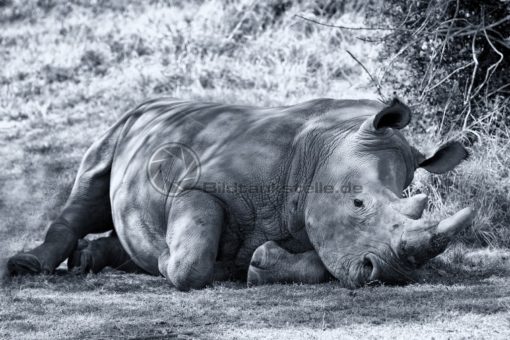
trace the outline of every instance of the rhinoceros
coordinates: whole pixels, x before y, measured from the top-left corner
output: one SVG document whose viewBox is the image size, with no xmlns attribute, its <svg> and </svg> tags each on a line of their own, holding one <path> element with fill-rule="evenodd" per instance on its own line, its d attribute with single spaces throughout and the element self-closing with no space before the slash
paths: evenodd
<svg viewBox="0 0 510 340">
<path fill-rule="evenodd" d="M 411 182 L 418 167 L 437 174 L 451 170 L 469 155 L 459 141 L 448 141 L 428 157 L 409 144 L 399 130 L 410 124 L 411 110 L 397 98 L 391 101 L 317 99 L 296 105 L 270 108 L 190 102 L 169 98 L 158 98 L 143 103 L 127 113 L 90 147 L 83 158 L 71 193 L 60 215 L 50 225 L 43 243 L 34 249 L 15 255 L 8 260 L 8 269 L 12 275 L 31 273 L 51 273 L 67 258 L 70 271 L 78 273 L 98 272 L 107 266 L 165 276 L 170 284 L 180 290 L 199 289 L 219 280 L 243 280 L 250 285 L 284 282 L 317 283 L 336 279 L 344 288 L 356 288 L 374 282 L 396 284 L 409 282 L 417 268 L 442 252 L 457 233 L 472 222 L 472 208 L 465 208 L 438 223 L 421 217 L 428 201 L 425 194 L 403 197 L 403 191 Z M 83 240 L 87 234 L 112 231 L 109 236 L 90 241 Z"/>
</svg>

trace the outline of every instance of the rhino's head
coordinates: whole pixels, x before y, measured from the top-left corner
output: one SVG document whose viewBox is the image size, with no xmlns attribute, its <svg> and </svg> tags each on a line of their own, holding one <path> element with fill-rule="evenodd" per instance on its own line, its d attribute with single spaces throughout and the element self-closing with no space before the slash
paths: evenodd
<svg viewBox="0 0 510 340">
<path fill-rule="evenodd" d="M 462 228 L 471 223 L 472 209 L 467 208 L 440 222 L 423 221 L 421 217 L 427 203 L 427 196 L 422 194 L 402 199 L 402 191 L 411 183 L 416 168 L 422 168 L 433 173 L 444 173 L 458 165 L 468 154 L 459 142 L 450 142 L 443 145 L 431 157 L 426 157 L 409 144 L 398 130 L 406 126 L 410 120 L 410 109 L 395 99 L 392 104 L 375 115 L 353 124 L 350 129 L 339 134 L 331 128 L 329 136 L 321 144 L 317 165 L 312 172 L 314 190 L 309 190 L 302 202 L 302 221 L 308 238 L 330 273 L 349 287 L 357 287 L 372 281 L 395 283 L 408 281 L 412 270 L 444 251 L 452 237 Z"/>
</svg>

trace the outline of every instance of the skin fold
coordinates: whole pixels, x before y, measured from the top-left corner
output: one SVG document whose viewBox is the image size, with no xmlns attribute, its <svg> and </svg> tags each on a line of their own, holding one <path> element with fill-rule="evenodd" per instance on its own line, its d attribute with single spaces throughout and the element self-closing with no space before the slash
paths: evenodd
<svg viewBox="0 0 510 340">
<path fill-rule="evenodd" d="M 252 285 L 279 282 L 315 283 L 335 279 L 343 286 L 353 288 L 375 281 L 398 283 L 408 281 L 412 271 L 444 250 L 456 233 L 471 222 L 473 212 L 468 208 L 440 223 L 420 220 L 427 201 L 425 194 L 403 199 L 402 192 L 412 181 L 414 172 L 419 167 L 434 173 L 448 172 L 468 156 L 459 142 L 447 142 L 428 158 L 410 145 L 399 131 L 409 123 L 411 116 L 409 108 L 397 100 L 386 105 L 376 101 L 319 99 L 292 106 L 269 108 L 185 102 L 170 98 L 161 98 L 145 102 L 126 114 L 90 147 L 83 159 L 71 194 L 60 216 L 50 224 L 44 243 L 33 250 L 13 256 L 7 264 L 11 275 L 51 272 L 67 258 L 69 269 L 79 273 L 96 272 L 107 266 L 164 276 L 171 284 L 181 290 L 198 289 L 219 280 L 245 280 Z M 161 162 L 158 167 L 164 186 L 151 182 L 151 162 Z M 103 232 L 113 230 L 111 237 L 92 241 L 81 240 L 88 234 Z M 171 154 L 168 158 L 156 159 L 162 149 Z M 161 148 L 170 142 L 173 149 Z"/>
</svg>

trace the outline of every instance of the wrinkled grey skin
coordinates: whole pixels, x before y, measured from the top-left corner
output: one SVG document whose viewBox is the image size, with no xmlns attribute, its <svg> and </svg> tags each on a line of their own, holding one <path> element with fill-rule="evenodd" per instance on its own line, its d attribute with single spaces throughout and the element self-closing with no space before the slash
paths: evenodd
<svg viewBox="0 0 510 340">
<path fill-rule="evenodd" d="M 179 289 L 202 288 L 215 280 L 244 279 L 250 284 L 277 282 L 322 282 L 335 277 L 344 287 L 356 288 L 372 281 L 395 283 L 408 281 L 412 271 L 444 250 L 453 236 L 472 220 L 472 211 L 467 208 L 438 224 L 420 220 L 427 201 L 424 195 L 403 199 L 402 192 L 412 181 L 415 170 L 420 167 L 437 174 L 450 170 L 468 156 L 460 143 L 449 142 L 428 159 L 409 144 L 398 130 L 409 124 L 410 110 L 396 99 L 387 106 L 375 101 L 319 99 L 288 107 L 262 108 L 187 102 L 164 98 L 146 102 L 127 114 L 91 146 L 84 157 L 71 194 L 60 216 L 50 224 L 44 243 L 33 250 L 13 256 L 7 264 L 11 274 L 51 272 L 67 258 L 69 268 L 76 272 L 99 271 L 107 265 L 130 271 L 141 271 L 164 276 Z M 163 195 L 150 185 L 146 167 L 150 157 L 163 143 L 180 142 L 196 151 L 201 163 L 201 176 L 197 183 L 188 184 L 178 195 Z M 266 187 L 272 183 L 274 189 L 258 192 L 221 192 L 208 189 L 206 183 Z M 113 230 L 112 236 L 90 242 L 81 239 L 88 234 Z M 334 187 L 333 192 L 288 189 L 317 185 Z M 178 178 L 184 169 L 166 165 L 166 175 Z M 351 190 L 341 190 L 350 184 Z"/>
</svg>

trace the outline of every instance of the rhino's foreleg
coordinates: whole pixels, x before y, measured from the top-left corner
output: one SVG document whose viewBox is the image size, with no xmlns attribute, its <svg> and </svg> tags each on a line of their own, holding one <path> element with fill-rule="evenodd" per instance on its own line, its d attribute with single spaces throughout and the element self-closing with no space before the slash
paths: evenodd
<svg viewBox="0 0 510 340">
<path fill-rule="evenodd" d="M 76 248 L 68 260 L 68 269 L 78 274 L 83 274 L 90 271 L 96 273 L 108 266 L 120 270 L 128 272 L 143 272 L 143 270 L 133 262 L 128 254 L 123 248 L 117 236 L 114 234 L 110 236 L 101 238 L 91 241 L 80 239 Z"/>
<path fill-rule="evenodd" d="M 199 289 L 204 287 L 212 282 L 214 278 L 214 270 L 224 217 L 224 210 L 216 199 L 205 192 L 192 190 L 183 193 L 176 197 L 172 201 L 169 215 L 166 241 L 169 248 L 159 258 L 158 264 L 160 273 L 164 276 L 179 290 Z"/>
<path fill-rule="evenodd" d="M 275 241 L 268 241 L 256 249 L 252 257 L 248 273 L 247 285 L 258 285 L 272 283 L 319 283 L 328 281 L 331 276 L 322 263 L 319 257 L 315 251 L 308 251 L 303 253 L 293 254 L 282 248 Z"/>
</svg>

